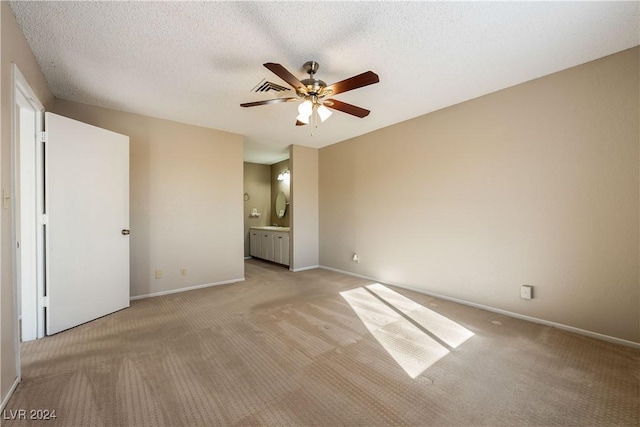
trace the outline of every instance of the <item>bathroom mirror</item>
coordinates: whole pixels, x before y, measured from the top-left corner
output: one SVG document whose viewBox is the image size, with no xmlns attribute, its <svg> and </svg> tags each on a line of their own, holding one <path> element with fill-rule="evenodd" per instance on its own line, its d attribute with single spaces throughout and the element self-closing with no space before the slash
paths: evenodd
<svg viewBox="0 0 640 427">
<path fill-rule="evenodd" d="M 287 202 L 285 194 L 281 191 L 277 194 L 275 201 L 275 212 L 277 217 L 279 218 L 283 218 L 285 214 L 287 206 Z"/>
</svg>

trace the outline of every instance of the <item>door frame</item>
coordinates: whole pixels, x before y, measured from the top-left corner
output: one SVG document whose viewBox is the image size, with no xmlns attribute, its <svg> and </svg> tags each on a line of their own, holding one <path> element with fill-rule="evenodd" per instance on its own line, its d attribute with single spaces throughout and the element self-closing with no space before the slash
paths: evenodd
<svg viewBox="0 0 640 427">
<path fill-rule="evenodd" d="M 44 187 L 43 183 L 44 151 L 43 144 L 39 143 L 39 133 L 43 130 L 44 120 L 44 107 L 16 64 L 12 64 L 12 102 L 11 119 L 12 145 L 11 151 L 12 163 L 12 178 L 11 193 L 13 218 L 12 223 L 13 261 L 16 357 L 16 366 L 19 378 L 21 377 L 20 362 L 20 336 L 22 335 L 20 317 L 30 316 L 35 327 L 36 338 L 43 338 L 45 329 L 45 322 L 43 302 L 45 281 L 44 248 L 44 226 L 39 219 L 44 212 Z M 21 148 L 21 138 L 19 138 L 20 118 L 17 109 L 24 107 L 24 99 L 34 113 L 35 123 L 32 141 L 34 145 L 35 165 L 35 176 L 28 178 L 34 180 L 30 183 L 35 185 L 35 217 L 25 218 L 26 214 L 22 212 L 21 205 L 20 173 L 22 169 L 20 152 Z M 32 224 L 35 238 L 35 259 L 31 259 L 31 264 L 36 270 L 33 275 L 37 279 L 29 284 L 22 282 L 22 265 L 21 260 L 22 254 L 18 247 L 21 237 L 21 225 L 25 222 Z M 29 294 L 30 304 L 23 304 L 23 294 Z M 22 311 L 26 305 L 28 312 Z M 20 96 L 23 100 L 19 103 Z"/>
</svg>

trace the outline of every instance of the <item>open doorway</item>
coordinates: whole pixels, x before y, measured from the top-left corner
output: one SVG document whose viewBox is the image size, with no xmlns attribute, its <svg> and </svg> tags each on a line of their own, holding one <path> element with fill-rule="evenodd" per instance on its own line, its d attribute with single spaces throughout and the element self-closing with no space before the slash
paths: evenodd
<svg viewBox="0 0 640 427">
<path fill-rule="evenodd" d="M 245 258 L 253 257 L 278 263 L 288 267 L 290 263 L 290 250 L 289 237 L 291 224 L 290 195 L 290 173 L 289 158 L 269 164 L 244 162 L 244 216 Z"/>
</svg>

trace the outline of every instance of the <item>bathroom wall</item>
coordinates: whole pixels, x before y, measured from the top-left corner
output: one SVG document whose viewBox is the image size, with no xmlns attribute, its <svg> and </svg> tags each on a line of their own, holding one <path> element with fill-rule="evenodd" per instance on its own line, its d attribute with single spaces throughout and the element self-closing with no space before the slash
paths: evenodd
<svg viewBox="0 0 640 427">
<path fill-rule="evenodd" d="M 275 211 L 275 199 L 279 191 L 282 191 L 285 195 L 288 203 L 291 199 L 290 194 L 290 181 L 278 181 L 277 177 L 281 173 L 289 169 L 289 159 L 277 163 L 271 165 L 271 220 L 268 225 L 275 225 L 289 227 L 291 222 L 290 223 L 291 213 L 290 204 L 288 205 L 283 218 L 278 218 Z"/>
<path fill-rule="evenodd" d="M 244 257 L 250 257 L 249 231 L 250 227 L 257 226 L 265 226 L 270 224 L 272 215 L 271 186 L 271 166 L 267 165 L 245 162 L 244 165 Z M 260 215 L 258 218 L 249 216 L 254 208 Z"/>
</svg>

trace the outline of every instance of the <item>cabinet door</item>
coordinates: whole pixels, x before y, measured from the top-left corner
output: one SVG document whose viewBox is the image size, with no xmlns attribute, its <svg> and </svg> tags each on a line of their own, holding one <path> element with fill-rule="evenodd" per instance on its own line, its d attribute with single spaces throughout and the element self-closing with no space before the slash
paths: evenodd
<svg viewBox="0 0 640 427">
<path fill-rule="evenodd" d="M 274 257 L 274 250 L 273 233 L 261 231 L 261 258 L 273 261 Z"/>
<path fill-rule="evenodd" d="M 253 257 L 261 257 L 261 235 L 260 231 L 254 230 L 250 230 L 250 255 Z"/>
<path fill-rule="evenodd" d="M 289 233 L 279 232 L 274 233 L 274 261 L 281 264 L 289 265 Z"/>
<path fill-rule="evenodd" d="M 284 233 L 274 233 L 274 257 L 273 261 L 277 263 L 282 263 L 282 234 Z"/>
</svg>

